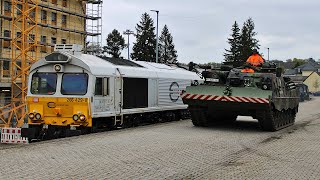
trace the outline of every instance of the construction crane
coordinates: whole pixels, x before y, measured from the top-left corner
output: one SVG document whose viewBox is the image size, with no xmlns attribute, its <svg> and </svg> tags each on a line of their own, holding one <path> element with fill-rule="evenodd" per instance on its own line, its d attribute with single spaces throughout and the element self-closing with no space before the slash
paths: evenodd
<svg viewBox="0 0 320 180">
<path fill-rule="evenodd" d="M 12 23 L 11 28 L 11 85 L 11 104 L 8 105 L 2 108 L 3 110 L 0 111 L 0 120 L 1 121 L 0 127 L 7 127 L 12 126 L 11 122 L 12 118 L 16 120 L 16 122 L 13 126 L 21 127 L 24 122 L 24 118 L 26 117 L 26 107 L 25 100 L 27 92 L 27 79 L 29 70 L 31 66 L 36 60 L 37 55 L 31 54 L 31 50 L 36 48 L 38 46 L 37 41 L 35 36 L 32 38 L 29 37 L 30 32 L 35 32 L 36 36 L 38 34 L 38 0 L 12 0 L 11 3 L 12 8 L 11 11 L 11 19 Z M 7 117 L 3 116 L 7 114 Z M 16 36 L 16 34 L 20 34 Z"/>
</svg>

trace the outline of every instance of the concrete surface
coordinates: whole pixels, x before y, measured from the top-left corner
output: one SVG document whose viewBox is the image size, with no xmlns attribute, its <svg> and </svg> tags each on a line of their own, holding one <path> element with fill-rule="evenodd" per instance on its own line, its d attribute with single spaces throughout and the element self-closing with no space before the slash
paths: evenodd
<svg viewBox="0 0 320 180">
<path fill-rule="evenodd" d="M 320 112 L 319 108 L 320 98 L 315 98 L 310 101 L 301 103 L 295 125 L 280 131 L 271 133 L 260 131 L 258 122 L 246 117 L 238 117 L 238 121 L 234 124 L 205 128 L 194 127 L 190 120 L 159 124 L 93 134 L 22 145 L 0 145 L 1 164 L 0 179 L 320 179 Z"/>
</svg>

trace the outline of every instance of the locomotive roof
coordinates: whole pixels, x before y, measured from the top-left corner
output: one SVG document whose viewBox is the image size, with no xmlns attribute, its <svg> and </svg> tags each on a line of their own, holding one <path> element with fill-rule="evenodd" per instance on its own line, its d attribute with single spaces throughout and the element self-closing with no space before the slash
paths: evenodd
<svg viewBox="0 0 320 180">
<path fill-rule="evenodd" d="M 99 76 L 109 75 L 113 75 L 119 71 L 123 77 L 151 78 L 185 79 L 200 80 L 199 76 L 194 72 L 193 72 L 177 67 L 170 66 L 163 64 L 141 61 L 121 60 L 117 62 L 118 59 L 110 58 L 101 58 L 93 55 L 85 54 L 76 54 L 74 55 L 64 52 L 60 54 L 68 55 L 72 59 L 67 63 L 82 67 L 90 72 L 94 75 Z M 43 58 L 32 66 L 31 70 L 41 66 L 47 64 L 44 58 Z"/>
</svg>

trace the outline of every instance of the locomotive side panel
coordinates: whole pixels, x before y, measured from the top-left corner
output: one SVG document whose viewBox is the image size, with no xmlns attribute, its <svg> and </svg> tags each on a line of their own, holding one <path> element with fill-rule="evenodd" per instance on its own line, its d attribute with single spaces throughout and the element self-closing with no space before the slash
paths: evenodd
<svg viewBox="0 0 320 180">
<path fill-rule="evenodd" d="M 161 78 L 160 80 L 159 78 L 158 90 L 159 96 L 158 103 L 159 101 L 159 106 L 166 107 L 166 106 L 177 107 L 184 106 L 181 97 L 180 99 L 180 95 L 181 91 L 186 89 L 186 86 L 188 86 L 191 84 L 191 80 L 175 79 L 169 79 Z"/>
<path fill-rule="evenodd" d="M 93 107 L 93 116 L 96 117 L 105 117 L 114 116 L 115 114 L 115 77 L 109 76 L 97 76 L 99 77 L 95 77 L 95 86 L 91 88 L 94 88 Z"/>
</svg>

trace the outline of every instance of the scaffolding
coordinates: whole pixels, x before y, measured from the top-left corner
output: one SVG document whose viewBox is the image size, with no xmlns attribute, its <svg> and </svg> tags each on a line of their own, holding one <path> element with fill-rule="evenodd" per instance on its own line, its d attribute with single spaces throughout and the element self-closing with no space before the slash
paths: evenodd
<svg viewBox="0 0 320 180">
<path fill-rule="evenodd" d="M 80 44 L 86 47 L 89 45 L 97 45 L 101 46 L 102 20 L 102 0 L 0 0 L 1 5 L 0 24 L 1 29 L 0 34 L 0 80 L 1 84 L 0 89 L 0 127 L 7 127 L 12 126 L 11 120 L 16 118 L 17 126 L 22 126 L 26 114 L 25 107 L 25 99 L 27 91 L 27 78 L 30 67 L 34 62 L 52 52 L 54 48 L 54 44 Z M 10 93 L 10 99 L 7 97 Z"/>
<path fill-rule="evenodd" d="M 99 54 L 100 51 L 102 47 L 101 42 L 102 44 L 102 0 L 87 0 L 86 3 L 87 3 L 86 10 L 88 18 L 87 17 L 86 24 L 86 32 L 88 33 L 86 45 L 85 44 L 86 53 L 93 54 Z"/>
</svg>

